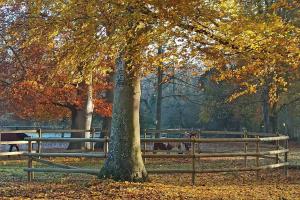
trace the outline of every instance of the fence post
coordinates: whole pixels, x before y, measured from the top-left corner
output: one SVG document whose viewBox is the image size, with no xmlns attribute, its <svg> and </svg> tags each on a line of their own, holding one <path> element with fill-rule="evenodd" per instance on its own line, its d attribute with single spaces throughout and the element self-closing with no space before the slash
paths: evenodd
<svg viewBox="0 0 300 200">
<path fill-rule="evenodd" d="M 95 137 L 95 128 L 93 128 L 90 130 L 91 132 L 92 139 L 96 138 Z M 92 142 L 90 143 L 91 147 L 91 150 L 94 151 L 94 142 Z"/>
<path fill-rule="evenodd" d="M 155 142 L 152 142 L 152 154 L 155 154 L 155 148 L 154 150 Z M 155 140 L 155 134 L 151 133 L 150 132 L 151 138 L 154 138 Z"/>
<path fill-rule="evenodd" d="M 285 165 L 284 167 L 284 171 L 285 177 L 288 177 L 288 166 Z M 287 163 L 288 161 L 288 152 L 285 152 L 284 157 L 284 162 Z M 288 139 L 286 139 L 285 144 L 285 149 L 288 150 Z"/>
<path fill-rule="evenodd" d="M 107 157 L 108 149 L 108 136 L 104 136 L 105 141 L 104 142 L 104 153 L 105 157 Z"/>
<path fill-rule="evenodd" d="M 192 163 L 192 170 L 193 168 L 192 177 L 192 185 L 195 185 L 195 174 L 196 176 L 195 167 L 195 136 L 192 136 L 192 156 L 193 154 Z"/>
<path fill-rule="evenodd" d="M 28 168 L 31 169 L 32 167 L 32 157 L 30 154 L 28 157 Z M 33 178 L 33 172 L 29 171 L 27 173 L 28 178 L 28 182 L 31 182 Z M 32 151 L 32 141 L 28 141 L 28 153 L 31 153 Z"/>
<path fill-rule="evenodd" d="M 37 142 L 38 149 L 37 147 L 37 153 L 41 153 L 41 141 L 39 140 Z M 38 138 L 40 138 L 38 139 L 42 138 L 42 130 L 40 129 L 38 129 L 37 133 L 38 131 Z"/>
<path fill-rule="evenodd" d="M 276 140 L 276 150 L 279 150 L 280 149 L 279 140 Z M 276 157 L 276 162 L 278 165 L 279 161 L 279 155 L 277 152 Z M 278 132 L 276 132 L 276 136 L 280 136 Z"/>
<path fill-rule="evenodd" d="M 145 140 L 143 145 L 144 149 L 143 147 L 144 153 L 143 151 L 144 158 L 143 156 L 144 165 L 146 162 L 146 157 L 145 159 L 146 149 L 146 142 Z M 145 128 L 144 133 L 144 139 L 146 139 L 147 135 L 147 134 L 146 130 L 147 131 Z"/>
<path fill-rule="evenodd" d="M 198 148 L 198 153 L 202 152 L 201 151 L 200 142 L 197 144 Z M 198 139 L 202 138 L 201 137 L 201 129 L 198 134 Z"/>
<path fill-rule="evenodd" d="M 247 154 L 248 146 L 248 142 L 244 142 L 244 153 Z M 248 134 L 246 129 L 244 127 L 243 132 L 244 134 L 243 135 L 244 139 L 248 138 Z M 247 155 L 245 155 L 244 158 L 244 166 L 246 169 L 247 165 Z"/>
<path fill-rule="evenodd" d="M 256 168 L 257 166 L 256 174 L 256 178 L 258 181 L 259 177 L 259 169 L 258 169 L 260 165 L 259 162 L 259 155 L 258 155 L 260 152 L 260 143 L 259 136 L 256 136 L 257 140 L 256 145 L 256 154 L 257 152 L 256 161 Z"/>
</svg>

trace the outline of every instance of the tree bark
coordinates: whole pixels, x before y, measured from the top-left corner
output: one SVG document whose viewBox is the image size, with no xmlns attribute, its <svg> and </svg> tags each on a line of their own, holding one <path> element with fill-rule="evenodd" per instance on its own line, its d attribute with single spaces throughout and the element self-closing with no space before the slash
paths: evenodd
<svg viewBox="0 0 300 200">
<path fill-rule="evenodd" d="M 110 137 L 111 127 L 111 122 L 112 118 L 110 117 L 103 117 L 102 122 L 102 128 L 100 134 L 100 138 L 104 138 L 105 136 Z M 105 98 L 108 103 L 113 103 L 113 89 L 110 89 L 110 88 L 105 91 Z M 99 149 L 103 149 L 104 145 L 104 143 L 102 142 L 96 142 L 95 147 L 95 148 Z M 107 79 L 107 82 L 111 83 L 115 80 L 114 79 L 113 73 L 110 73 Z"/>
<path fill-rule="evenodd" d="M 75 107 L 71 109 L 71 129 L 83 129 L 84 125 L 84 118 L 85 114 L 83 109 L 79 109 Z M 78 149 L 85 149 L 84 144 L 85 143 L 77 142 L 70 142 L 68 148 L 69 150 Z M 71 138 L 82 138 L 84 137 L 84 133 L 71 133 Z"/>
<path fill-rule="evenodd" d="M 162 97 L 162 86 L 163 72 L 160 65 L 159 67 L 158 65 L 157 70 L 157 90 L 156 107 L 156 130 L 160 130 L 161 128 L 161 115 Z M 158 54 L 162 54 L 163 52 L 163 51 L 162 47 L 159 47 L 158 52 Z M 155 138 L 160 138 L 160 133 L 155 133 Z"/>
<path fill-rule="evenodd" d="M 114 92 L 113 111 L 112 118 L 111 139 L 110 141 L 108 157 L 99 175 L 100 178 L 111 178 L 115 180 L 130 181 L 145 181 L 147 178 L 147 173 L 142 159 L 140 143 L 140 128 L 139 119 L 140 97 L 141 93 L 140 84 L 140 79 L 138 75 L 128 70 L 123 58 L 119 57 L 116 62 L 116 74 Z"/>
<path fill-rule="evenodd" d="M 87 86 L 87 98 L 85 104 L 85 108 L 84 112 L 85 116 L 84 123 L 84 129 L 87 130 L 91 130 L 92 122 L 93 112 L 94 108 L 93 101 L 93 88 L 92 83 Z M 86 142 L 85 145 L 85 149 L 90 150 L 91 148 L 91 144 L 90 142 Z M 85 132 L 84 137 L 86 138 L 90 138 L 91 136 L 91 132 L 89 131 L 90 132 Z"/>
<path fill-rule="evenodd" d="M 92 84 L 88 84 L 79 89 L 81 89 L 86 92 L 86 96 L 84 108 L 83 109 L 75 107 L 71 109 L 72 119 L 71 129 L 89 130 L 91 129 L 93 110 L 93 93 Z M 70 142 L 68 148 L 69 149 L 82 149 L 86 150 L 91 149 L 90 143 L 78 142 Z M 90 136 L 90 132 L 81 132 L 77 133 L 71 133 L 71 138 L 89 138 Z"/>
<path fill-rule="evenodd" d="M 273 113 L 271 117 L 270 115 L 270 120 L 272 129 L 272 133 L 276 133 L 278 130 L 278 117 L 277 113 L 274 113 L 274 115 Z"/>
<path fill-rule="evenodd" d="M 268 86 L 264 86 L 262 93 L 262 102 L 263 106 L 262 104 L 263 116 L 264 132 L 267 133 L 270 131 L 270 119 L 269 106 L 270 108 L 269 103 L 269 90 Z"/>
<path fill-rule="evenodd" d="M 157 90 L 156 107 L 156 130 L 160 130 L 161 128 L 161 114 L 162 98 L 162 71 L 160 66 L 158 67 L 157 76 Z M 155 136 L 155 138 L 160 138 L 160 133 L 156 133 Z"/>
<path fill-rule="evenodd" d="M 111 128 L 111 123 L 112 117 L 105 117 L 103 120 L 102 130 L 104 131 L 104 136 L 110 136 Z M 114 92 L 113 89 L 107 89 L 105 93 L 105 98 L 107 102 L 112 103 L 113 103 L 114 96 Z M 107 80 L 110 84 L 111 83 L 114 81 L 114 77 L 113 73 L 109 73 L 111 74 L 109 75 Z"/>
<path fill-rule="evenodd" d="M 278 132 L 278 111 L 276 110 L 277 104 L 278 103 L 273 103 L 275 104 L 271 107 L 270 111 L 271 109 L 270 121 L 270 125 L 272 128 L 272 133 L 274 133 Z"/>
</svg>

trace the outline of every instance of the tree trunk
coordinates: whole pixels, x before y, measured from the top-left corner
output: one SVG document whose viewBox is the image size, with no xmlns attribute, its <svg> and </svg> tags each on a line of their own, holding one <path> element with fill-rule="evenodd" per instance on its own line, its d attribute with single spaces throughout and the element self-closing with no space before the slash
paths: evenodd
<svg viewBox="0 0 300 200">
<path fill-rule="evenodd" d="M 161 128 L 161 114 L 162 98 L 162 72 L 161 67 L 158 67 L 157 76 L 157 90 L 156 107 L 156 130 L 160 130 Z M 155 136 L 155 138 L 160 138 L 160 133 L 156 133 Z"/>
<path fill-rule="evenodd" d="M 85 108 L 84 112 L 85 116 L 84 123 L 84 129 L 87 130 L 91 130 L 92 122 L 93 112 L 94 108 L 93 103 L 93 88 L 92 83 L 87 86 L 87 98 L 85 104 Z M 85 145 L 85 149 L 91 150 L 91 144 L 90 142 L 86 142 Z M 85 132 L 84 137 L 86 138 L 90 138 L 91 136 L 91 132 Z"/>
<path fill-rule="evenodd" d="M 109 137 L 111 132 L 111 121 L 112 121 L 111 117 L 105 117 L 103 120 L 102 130 L 103 134 L 103 138 L 105 136 Z"/>
<path fill-rule="evenodd" d="M 111 122 L 112 118 L 110 117 L 104 117 L 102 121 L 102 128 L 100 134 L 100 138 L 104 138 L 105 136 L 109 137 L 110 136 L 111 128 Z M 113 89 L 107 89 L 105 92 L 105 98 L 107 102 L 112 103 L 113 101 Z M 102 142 L 96 142 L 95 147 L 97 149 L 103 149 L 104 145 L 104 143 Z M 112 72 L 108 77 L 107 82 L 112 83 L 114 81 L 114 77 Z"/>
<path fill-rule="evenodd" d="M 105 117 L 103 120 L 102 131 L 103 129 L 104 135 L 105 136 L 110 136 L 111 128 L 111 122 L 112 118 L 110 117 Z M 113 103 L 114 96 L 114 92 L 113 89 L 107 89 L 105 93 L 105 98 L 107 102 L 112 103 Z M 108 82 L 111 83 L 114 81 L 114 76 L 112 72 L 108 77 Z"/>
<path fill-rule="evenodd" d="M 276 133 L 278 130 L 278 117 L 276 113 L 274 114 L 271 116 L 270 115 L 270 120 L 272 129 L 272 133 Z"/>
<path fill-rule="evenodd" d="M 276 109 L 276 105 L 277 105 L 275 102 L 274 104 L 271 108 L 270 123 L 271 128 L 272 126 L 272 133 L 274 133 L 278 132 L 278 114 Z"/>
<path fill-rule="evenodd" d="M 157 72 L 157 90 L 156 107 L 156 130 L 160 130 L 161 128 L 161 115 L 162 97 L 162 86 L 163 72 L 160 65 L 159 67 L 158 65 Z M 162 47 L 159 47 L 158 52 L 158 54 L 162 54 L 163 52 L 163 51 Z M 155 133 L 155 138 L 160 138 L 160 133 Z"/>
<path fill-rule="evenodd" d="M 93 110 L 93 93 L 92 86 L 91 84 L 89 85 L 84 86 L 86 87 L 79 88 L 86 92 L 86 98 L 84 108 L 82 109 L 74 107 L 71 111 L 72 113 L 72 122 L 71 129 L 89 130 L 91 129 Z M 90 143 L 88 141 L 87 143 L 81 142 L 70 142 L 68 149 L 91 149 Z M 81 132 L 77 133 L 71 133 L 71 137 L 74 138 L 90 138 L 90 132 Z"/>
<path fill-rule="evenodd" d="M 269 103 L 269 91 L 268 86 L 264 86 L 262 93 L 262 99 L 263 103 L 262 101 L 263 106 L 262 104 L 263 116 L 264 132 L 267 133 L 270 131 L 270 121 L 269 106 L 270 108 Z"/>
<path fill-rule="evenodd" d="M 103 121 L 102 129 L 104 132 L 104 136 L 110 136 L 111 128 L 111 117 L 105 117 Z M 105 94 L 105 98 L 107 102 L 112 103 L 113 103 L 114 97 L 114 91 L 113 89 L 110 89 L 106 90 Z M 109 77 L 108 75 L 108 80 L 106 80 L 110 83 L 112 83 L 114 80 L 114 74 L 112 73 L 110 73 Z"/>
<path fill-rule="evenodd" d="M 99 175 L 100 178 L 111 178 L 115 180 L 130 181 L 145 181 L 147 178 L 147 173 L 142 159 L 140 143 L 140 128 L 139 119 L 140 97 L 141 93 L 140 88 L 140 81 L 139 77 L 131 72 L 129 73 L 123 58 L 118 57 L 116 64 L 116 74 L 114 92 L 113 111 L 112 118 L 111 139 L 109 149 L 108 157 Z"/>
<path fill-rule="evenodd" d="M 111 117 L 104 117 L 102 121 L 102 128 L 100 134 L 100 138 L 104 138 L 105 136 L 109 137 L 110 136 L 111 128 Z M 96 142 L 95 147 L 94 145 L 95 149 L 103 149 L 104 147 L 104 143 L 102 142 Z"/>
<path fill-rule="evenodd" d="M 71 118 L 72 118 L 71 125 L 71 129 L 84 129 L 85 123 L 84 124 L 85 118 L 85 114 L 84 110 L 80 109 L 78 109 L 74 107 L 73 109 L 72 107 L 71 114 L 72 115 Z M 84 144 L 85 143 L 77 142 L 70 142 L 68 148 L 69 150 L 78 149 L 85 149 Z M 84 133 L 71 133 L 71 138 L 82 138 L 84 137 Z"/>
</svg>

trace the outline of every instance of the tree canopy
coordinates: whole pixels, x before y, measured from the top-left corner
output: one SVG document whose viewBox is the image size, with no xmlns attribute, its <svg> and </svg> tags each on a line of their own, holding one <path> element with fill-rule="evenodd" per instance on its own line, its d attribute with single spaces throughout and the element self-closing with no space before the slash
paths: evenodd
<svg viewBox="0 0 300 200">
<path fill-rule="evenodd" d="M 269 108 L 276 116 L 276 106 L 282 96 L 298 78 L 300 56 L 299 2 L 286 0 L 274 1 L 204 0 L 144 0 L 121 0 L 99 1 L 93 0 L 43 1 L 1 0 L 1 20 L 1 67 L 7 71 L 0 78 L 3 87 L 8 88 L 14 96 L 13 100 L 18 103 L 20 96 L 41 101 L 38 93 L 33 97 L 28 96 L 33 89 L 44 95 L 50 93 L 54 94 L 48 96 L 57 106 L 65 97 L 68 104 L 71 100 L 75 105 L 80 104 L 81 100 L 75 97 L 80 85 L 84 87 L 97 82 L 100 89 L 105 90 L 110 76 L 115 75 L 111 146 L 108 159 L 99 176 L 125 180 L 146 180 L 147 174 L 141 158 L 140 143 L 139 109 L 140 101 L 140 78 L 155 72 L 159 65 L 163 72 L 172 69 L 194 69 L 193 77 L 210 72 L 212 80 L 218 83 L 231 82 L 231 94 L 227 95 L 228 102 L 249 94 L 261 93 L 264 104 L 264 111 L 265 124 L 269 119 Z M 102 107 L 100 113 L 107 115 L 109 107 L 105 101 L 98 100 Z M 16 91 L 20 86 L 27 87 L 30 91 Z M 163 54 L 156 51 L 164 48 Z M 39 80 L 43 81 L 42 85 L 37 84 Z M 48 85 L 44 86 L 45 78 Z M 56 90 L 57 85 L 60 89 Z"/>
</svg>

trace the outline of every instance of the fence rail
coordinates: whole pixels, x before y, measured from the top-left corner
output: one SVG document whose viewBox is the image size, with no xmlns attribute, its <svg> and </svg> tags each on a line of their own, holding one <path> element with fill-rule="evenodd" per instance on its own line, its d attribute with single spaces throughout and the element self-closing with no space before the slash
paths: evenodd
<svg viewBox="0 0 300 200">
<path fill-rule="evenodd" d="M 198 129 L 166 129 L 162 130 L 150 129 L 146 129 L 144 132 L 147 134 L 164 133 L 169 134 L 167 133 L 176 134 L 184 134 L 188 133 L 193 134 L 202 134 L 207 135 L 205 134 L 224 135 L 242 135 L 245 133 L 242 131 L 210 131 Z M 264 136 L 262 137 L 271 136 L 276 136 L 276 134 L 257 132 L 247 132 L 247 135 L 252 136 Z"/>
<path fill-rule="evenodd" d="M 31 140 L 33 145 L 36 142 L 38 147 L 37 152 L 41 152 L 41 141 L 38 139 L 47 139 L 42 137 L 45 134 L 50 134 L 63 133 L 61 134 L 68 133 L 79 133 L 90 132 L 92 138 L 87 138 L 85 139 L 87 140 L 83 142 L 90 142 L 92 147 L 93 147 L 92 150 L 94 150 L 94 142 L 104 142 L 103 139 L 97 138 L 95 138 L 95 128 L 89 130 L 59 129 L 53 130 L 55 129 L 43 129 L 39 128 L 35 129 L 29 129 L 21 130 L 16 127 L 13 127 L 17 129 L 18 130 L 0 130 L 0 145 L 11 145 L 28 144 L 28 141 Z M 30 134 L 35 136 L 36 137 L 32 137 L 24 138 L 24 140 L 8 141 L 2 141 L 1 139 L 1 135 L 4 134 L 24 134 Z M 19 151 L 17 152 L 2 152 L 1 151 L 0 156 L 15 155 L 22 155 L 25 153 L 29 153 L 25 151 Z M 49 141 L 53 141 L 50 139 L 54 139 L 56 140 L 63 139 L 61 140 L 67 143 L 69 138 L 49 138 Z M 79 140 L 84 139 L 86 138 L 80 138 L 79 139 Z M 10 127 L 5 127 L 8 128 Z"/>
<path fill-rule="evenodd" d="M 146 130 L 141 140 L 142 145 L 142 155 L 145 162 L 148 159 L 166 158 L 191 159 L 191 169 L 180 170 L 178 169 L 148 170 L 148 173 L 189 173 L 192 177 L 192 183 L 195 183 L 196 174 L 201 173 L 234 172 L 237 171 L 256 171 L 258 177 L 260 171 L 265 169 L 284 168 L 284 174 L 287 175 L 288 157 L 288 136 L 277 134 L 270 134 L 249 132 L 217 131 L 192 130 L 186 129 L 181 130 L 175 129 L 169 129 L 167 130 Z M 15 144 L 28 144 L 28 151 L 16 152 L 1 152 L 0 156 L 9 155 L 24 155 L 28 157 L 28 167 L 24 169 L 28 174 L 28 181 L 32 181 L 34 172 L 56 172 L 97 174 L 100 170 L 86 169 L 55 163 L 51 161 L 42 159 L 52 157 L 68 157 L 91 158 L 105 159 L 108 155 L 109 137 L 101 138 L 95 138 L 95 129 L 87 130 L 47 130 L 38 129 L 34 130 L 24 130 L 0 131 L 0 145 Z M 88 142 L 92 144 L 99 142 L 104 144 L 103 152 L 91 153 L 82 152 L 78 153 L 68 153 L 64 152 L 56 153 L 50 153 L 42 152 L 42 142 Z M 211 158 L 240 157 L 244 159 L 244 166 L 239 168 L 215 169 L 202 169 L 200 170 L 196 168 L 196 159 Z M 191 144 L 191 151 L 187 154 L 172 154 L 179 151 L 163 151 L 168 154 L 158 154 L 156 149 L 151 150 L 147 149 L 147 144 L 151 146 L 155 143 L 187 143 Z M 240 151 L 236 152 L 227 152 L 209 153 L 200 151 L 200 145 L 204 143 L 212 144 L 217 143 L 239 143 L 244 145 Z M 43 134 L 48 133 L 80 133 L 91 132 L 91 138 L 59 138 L 57 137 L 43 138 Z M 24 133 L 36 134 L 37 137 L 30 137 L 23 139 L 26 141 L 1 141 L 1 133 L 9 133 L 13 134 Z M 154 133 L 181 134 L 189 134 L 190 138 L 153 138 Z M 206 138 L 202 136 L 209 134 L 237 136 L 234 138 Z M 51 168 L 33 168 L 33 162 L 39 162 L 53 167 Z M 263 166 L 259 159 L 271 159 L 274 163 Z M 248 161 L 250 157 L 255 158 L 255 164 L 250 166 Z M 249 151 L 249 144 L 255 144 L 255 151 Z M 268 144 L 268 150 L 263 149 L 262 144 Z M 34 143 L 38 144 L 36 149 L 32 148 Z M 279 143 L 284 143 L 283 148 Z M 150 138 L 146 136 L 150 133 Z M 283 160 L 279 157 L 283 155 Z"/>
<path fill-rule="evenodd" d="M 29 137 L 24 139 L 26 141 L 34 141 L 39 142 L 37 141 L 44 142 L 106 142 L 110 141 L 108 139 L 92 138 L 31 138 Z"/>
<path fill-rule="evenodd" d="M 1 137 L 3 133 L 4 134 L 12 134 L 16 135 L 17 134 L 28 133 L 32 134 L 38 133 L 38 130 L 0 130 L 0 145 L 11 145 L 11 151 L 13 147 L 14 146 L 18 147 L 18 145 L 22 144 L 26 144 L 29 142 L 20 140 L 14 141 L 6 140 L 2 140 L 3 138 Z M 17 155 L 19 156 L 24 154 L 26 152 L 24 151 L 19 151 L 15 152 L 8 151 L 4 152 L 0 152 L 0 157 L 3 156 L 10 156 Z M 35 143 L 37 142 L 32 142 Z"/>
<path fill-rule="evenodd" d="M 280 168 L 284 166 L 284 174 L 287 175 L 288 157 L 288 146 L 287 144 L 288 136 L 281 135 L 277 134 L 272 136 L 268 135 L 264 137 L 257 136 L 251 137 L 246 133 L 240 133 L 241 138 L 196 138 L 194 134 L 191 138 L 146 138 L 148 137 L 141 138 L 141 143 L 144 143 L 144 149 L 142 149 L 142 153 L 143 159 L 156 158 L 187 158 L 191 159 L 191 169 L 181 170 L 175 169 L 153 170 L 148 170 L 149 174 L 156 173 L 188 173 L 192 175 L 192 183 L 195 183 L 196 174 L 201 173 L 233 172 L 238 171 L 256 171 L 258 178 L 259 171 L 266 169 Z M 37 138 L 27 138 L 24 140 L 28 141 L 28 153 L 23 154 L 28 156 L 28 168 L 24 169 L 28 174 L 28 180 L 31 181 L 33 177 L 33 172 L 53 172 L 78 173 L 97 174 L 100 170 L 83 169 L 54 163 L 40 159 L 43 157 L 73 157 L 94 158 L 98 158 L 102 159 L 107 158 L 109 138 L 105 138 L 101 139 L 97 138 L 44 138 L 41 137 Z M 103 152 L 97 153 L 42 153 L 39 151 L 33 153 L 32 142 L 103 142 L 105 147 Z M 240 157 L 244 158 L 244 167 L 240 168 L 212 169 L 196 169 L 196 159 L 207 158 L 210 157 L 218 158 L 233 157 Z M 147 143 L 168 143 L 166 142 L 185 143 L 191 143 L 191 152 L 188 154 L 171 154 L 167 150 L 168 154 L 156 154 L 152 151 L 153 154 L 149 154 L 149 151 L 146 151 L 146 147 Z M 244 147 L 241 152 L 230 152 L 210 153 L 196 152 L 196 147 L 202 143 L 243 143 Z M 273 149 L 266 151 L 261 151 L 261 144 L 265 142 L 277 142 Z M 45 163 L 51 165 L 53 168 L 33 168 L 33 161 Z M 260 158 L 270 159 L 275 160 L 276 163 L 267 165 L 261 165 Z M 254 157 L 256 161 L 254 166 L 248 166 L 248 160 L 250 157 Z M 248 150 L 248 143 L 253 143 L 256 147 L 254 152 Z M 279 141 L 285 141 L 285 146 L 283 148 L 279 146 Z M 168 133 L 176 133 L 181 130 L 172 131 L 168 130 Z M 284 155 L 284 160 L 279 159 L 279 155 Z M 81 130 L 77 132 L 86 131 L 87 130 Z M 221 132 L 217 132 L 217 134 L 221 134 Z M 277 157 L 271 157 L 275 155 Z M 69 130 L 71 132 L 75 131 Z"/>
<path fill-rule="evenodd" d="M 288 173 L 288 164 L 288 141 L 289 137 L 278 133 L 275 134 L 265 133 L 248 132 L 245 130 L 241 132 L 227 131 L 206 131 L 198 129 L 188 129 L 178 130 L 168 129 L 166 130 L 145 130 L 144 137 L 141 141 L 144 142 L 144 162 L 146 158 L 192 158 L 192 169 L 188 170 L 175 170 L 171 169 L 161 170 L 148 170 L 149 173 L 192 173 L 192 183 L 195 184 L 195 175 L 198 173 L 231 172 L 234 171 L 256 171 L 257 179 L 259 176 L 259 170 L 278 168 L 284 167 L 284 173 L 286 177 Z M 166 154 L 168 155 L 147 154 L 146 143 L 149 142 L 155 143 L 160 142 L 188 142 L 192 144 L 192 154 L 188 155 L 176 155 Z M 215 169 L 196 170 L 195 165 L 195 159 L 206 158 L 209 157 L 214 157 L 218 158 L 231 157 L 244 157 L 244 168 L 239 168 Z M 195 153 L 196 145 L 200 151 L 200 143 L 240 143 L 244 144 L 243 152 L 221 153 Z M 158 140 L 153 137 L 155 133 L 180 134 L 189 134 L 191 138 L 164 138 Z M 210 134 L 221 135 L 239 136 L 241 138 L 203 138 L 203 135 L 212 135 Z M 274 142 L 276 143 L 272 150 L 266 151 L 261 151 L 262 147 L 260 146 L 264 143 L 271 144 Z M 265 165 L 261 165 L 259 158 L 275 160 L 275 164 Z M 255 157 L 255 166 L 249 167 L 248 158 L 251 157 Z M 249 143 L 255 143 L 255 152 L 249 152 Z M 280 142 L 284 142 L 284 147 L 280 147 Z M 284 159 L 280 159 L 279 155 L 284 155 Z M 148 134 L 150 134 L 150 138 L 146 138 Z"/>
<path fill-rule="evenodd" d="M 0 134 L 6 133 L 4 134 L 10 134 L 25 133 L 38 133 L 38 130 L 2 130 L 1 129 Z"/>
</svg>

